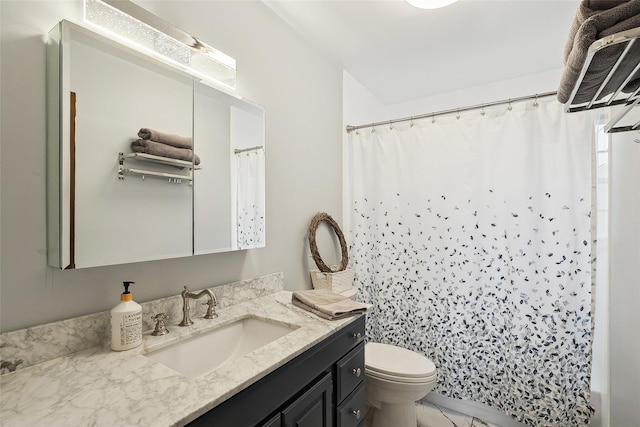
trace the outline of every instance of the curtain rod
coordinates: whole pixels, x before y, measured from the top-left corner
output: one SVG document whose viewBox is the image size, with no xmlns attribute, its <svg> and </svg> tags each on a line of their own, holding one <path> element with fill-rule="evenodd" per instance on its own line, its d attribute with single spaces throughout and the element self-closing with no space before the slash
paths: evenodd
<svg viewBox="0 0 640 427">
<path fill-rule="evenodd" d="M 413 116 L 361 125 L 356 126 L 350 125 L 346 125 L 346 132 L 350 133 L 356 130 L 383 125 L 392 125 L 393 123 L 397 123 L 435 117 L 448 114 L 456 113 L 500 105 L 509 104 L 533 99 L 537 99 L 547 97 L 554 96 L 558 93 L 555 91 L 515 98 L 514 98 L 471 106 L 457 108 Z"/>
<path fill-rule="evenodd" d="M 263 148 L 263 146 L 254 146 L 254 147 L 242 149 L 236 149 L 235 148 L 234 153 L 237 154 L 250 151 L 258 150 Z"/>
</svg>

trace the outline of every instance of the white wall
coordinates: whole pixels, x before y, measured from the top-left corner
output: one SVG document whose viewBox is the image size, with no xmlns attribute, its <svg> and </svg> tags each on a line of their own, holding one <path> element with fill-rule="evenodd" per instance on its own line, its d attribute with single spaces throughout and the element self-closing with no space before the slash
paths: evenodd
<svg viewBox="0 0 640 427">
<path fill-rule="evenodd" d="M 424 98 L 388 105 L 382 104 L 356 80 L 347 74 L 344 80 L 345 90 L 344 108 L 345 125 L 357 125 L 406 117 L 485 103 L 541 93 L 556 91 L 562 70 L 558 69 L 475 87 L 469 87 Z"/>
<path fill-rule="evenodd" d="M 609 209 L 610 221 L 610 363 L 610 391 L 611 395 L 610 422 L 611 427 L 640 425 L 640 335 L 638 331 L 640 323 L 640 144 L 633 141 L 640 138 L 640 132 L 628 132 L 613 135 L 610 145 L 610 205 Z"/>
<path fill-rule="evenodd" d="M 78 1 L 2 1 L 0 8 L 1 46 L 1 167 L 0 215 L 1 223 L 0 330 L 4 332 L 109 309 L 117 303 L 122 281 L 133 280 L 135 299 L 141 302 L 179 293 L 184 285 L 198 289 L 279 271 L 285 272 L 286 287 L 291 290 L 310 288 L 306 233 L 311 219 L 317 211 L 325 211 L 339 220 L 341 210 L 341 173 L 342 73 L 340 68 L 328 62 L 259 1 L 185 1 L 139 2 L 142 6 L 166 20 L 236 58 L 238 65 L 238 94 L 266 107 L 267 185 L 267 248 L 255 250 L 60 272 L 46 266 L 45 187 L 45 34 L 62 18 L 81 24 L 82 3 Z M 326 262 L 332 262 L 333 246 L 327 243 Z"/>
</svg>

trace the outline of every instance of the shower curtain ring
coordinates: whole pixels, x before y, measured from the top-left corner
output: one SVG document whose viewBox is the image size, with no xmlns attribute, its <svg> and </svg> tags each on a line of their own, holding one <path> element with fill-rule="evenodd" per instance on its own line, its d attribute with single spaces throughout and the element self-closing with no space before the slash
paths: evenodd
<svg viewBox="0 0 640 427">
<path fill-rule="evenodd" d="M 508 110 L 511 111 L 512 109 L 511 99 L 509 97 L 508 106 Z"/>
<path fill-rule="evenodd" d="M 536 94 L 535 97 L 534 101 L 533 106 L 536 107 L 539 105 L 538 102 L 538 94 Z"/>
<path fill-rule="evenodd" d="M 435 113 L 432 113 L 432 123 L 435 123 L 436 122 L 435 117 Z"/>
<path fill-rule="evenodd" d="M 372 128 L 372 133 L 375 133 L 375 123 L 372 122 L 371 126 Z"/>
<path fill-rule="evenodd" d="M 458 107 L 457 111 L 457 115 L 456 117 L 458 121 L 460 118 L 460 111 Z"/>
<path fill-rule="evenodd" d="M 391 119 L 389 122 L 389 130 L 393 130 L 393 128 L 392 123 L 393 123 Z"/>
<path fill-rule="evenodd" d="M 484 105 L 482 105 L 481 108 L 481 115 L 484 116 L 485 116 L 485 112 L 486 113 L 484 109 Z"/>
<path fill-rule="evenodd" d="M 414 125 L 413 120 L 413 116 L 411 116 L 410 119 L 410 127 L 413 127 Z"/>
</svg>

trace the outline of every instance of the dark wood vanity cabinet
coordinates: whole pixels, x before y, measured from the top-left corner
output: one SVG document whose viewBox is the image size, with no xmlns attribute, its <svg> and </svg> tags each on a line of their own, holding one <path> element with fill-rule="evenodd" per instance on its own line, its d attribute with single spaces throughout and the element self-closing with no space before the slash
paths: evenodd
<svg viewBox="0 0 640 427">
<path fill-rule="evenodd" d="M 189 424 L 190 427 L 208 426 L 217 427 L 363 427 L 365 415 L 364 358 L 364 338 L 365 316 L 362 315 L 332 335 L 278 369 L 219 405 Z"/>
</svg>

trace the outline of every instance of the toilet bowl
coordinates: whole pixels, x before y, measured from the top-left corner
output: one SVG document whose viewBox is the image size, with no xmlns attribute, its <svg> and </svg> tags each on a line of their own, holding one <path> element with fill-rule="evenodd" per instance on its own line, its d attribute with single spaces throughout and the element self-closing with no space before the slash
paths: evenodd
<svg viewBox="0 0 640 427">
<path fill-rule="evenodd" d="M 387 344 L 369 342 L 365 346 L 365 371 L 367 418 L 367 426 L 374 427 L 417 427 L 415 407 L 415 402 L 425 396 L 436 384 L 437 373 L 436 368 L 431 360 L 413 351 Z"/>
</svg>

